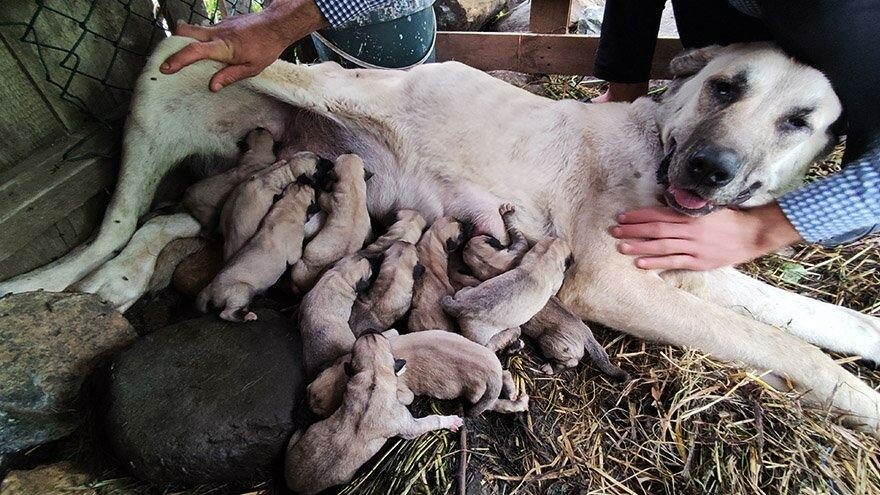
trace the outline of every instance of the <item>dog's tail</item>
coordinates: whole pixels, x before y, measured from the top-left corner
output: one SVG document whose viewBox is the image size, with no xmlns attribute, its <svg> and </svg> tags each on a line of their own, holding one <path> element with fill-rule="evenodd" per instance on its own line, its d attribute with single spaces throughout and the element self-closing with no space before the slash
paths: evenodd
<svg viewBox="0 0 880 495">
<path fill-rule="evenodd" d="M 502 390 L 502 381 L 500 380 L 490 380 L 487 384 L 486 390 L 477 402 L 465 408 L 465 414 L 469 417 L 476 417 L 493 406 L 496 401 L 498 400 Z"/>
<path fill-rule="evenodd" d="M 441 299 L 440 303 L 443 310 L 449 315 L 453 317 L 458 318 L 461 314 L 461 309 L 458 303 L 453 296 L 446 295 Z"/>
<path fill-rule="evenodd" d="M 591 359 L 601 371 L 615 381 L 620 382 L 626 382 L 630 380 L 630 376 L 627 372 L 611 363 L 610 359 L 606 351 L 597 341 L 590 330 L 587 328 L 588 337 L 585 343 L 585 350 Z"/>
</svg>

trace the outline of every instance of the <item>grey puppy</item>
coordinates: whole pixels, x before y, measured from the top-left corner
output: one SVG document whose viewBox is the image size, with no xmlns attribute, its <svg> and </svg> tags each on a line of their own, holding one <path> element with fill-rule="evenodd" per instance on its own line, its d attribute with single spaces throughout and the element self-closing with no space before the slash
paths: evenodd
<svg viewBox="0 0 880 495">
<path fill-rule="evenodd" d="M 462 398 L 471 404 L 467 409 L 467 416 L 477 416 L 487 410 L 503 413 L 514 413 L 528 410 L 528 395 L 518 394 L 510 372 L 503 369 L 498 357 L 488 349 L 452 332 L 434 330 L 402 335 L 393 330 L 383 333 L 389 339 L 394 357 L 407 361 L 407 372 L 399 378 L 398 397 L 405 404 L 410 404 L 415 396 L 426 396 L 443 400 L 450 400 Z M 345 364 L 350 360 L 350 356 L 342 356 L 332 367 L 326 369 L 309 385 L 307 394 L 310 408 L 318 416 L 327 417 L 340 406 L 348 379 L 344 371 Z"/>
<path fill-rule="evenodd" d="M 308 185 L 296 182 L 287 186 L 281 198 L 274 204 L 262 223 L 259 230 L 216 276 L 213 281 L 200 292 L 197 298 L 197 307 L 203 312 L 207 312 L 209 304 L 221 309 L 220 318 L 231 321 L 247 321 L 256 319 L 256 313 L 246 311 L 252 298 L 275 284 L 289 266 L 298 260 L 302 252 L 304 225 L 314 201 L 314 190 Z"/>
<path fill-rule="evenodd" d="M 353 347 L 351 359 L 346 372 L 349 377 L 341 405 L 330 417 L 311 426 L 302 434 L 297 433 L 290 440 L 285 460 L 285 478 L 289 488 L 304 495 L 316 494 L 330 487 L 348 482 L 360 467 L 378 452 L 388 439 L 396 436 L 412 439 L 428 432 L 443 429 L 456 431 L 464 424 L 461 417 L 433 415 L 415 419 L 397 396 L 398 376 L 405 362 L 395 360 L 388 339 L 377 333 L 369 333 L 358 338 Z"/>
<path fill-rule="evenodd" d="M 411 305 L 414 282 L 424 274 L 424 267 L 418 263 L 418 253 L 415 245 L 401 241 L 396 241 L 386 250 L 377 277 L 368 290 L 358 296 L 354 304 L 349 322 L 352 330 L 356 336 L 368 329 L 386 330 L 406 314 Z"/>
<path fill-rule="evenodd" d="M 425 273 L 415 282 L 412 300 L 412 310 L 409 317 L 408 328 L 410 332 L 438 329 L 454 332 L 454 321 L 439 307 L 442 297 L 451 295 L 455 293 L 448 276 L 448 253 L 458 248 L 469 235 L 471 227 L 450 217 L 443 217 L 432 224 L 417 243 L 419 261 L 425 268 Z"/>
<path fill-rule="evenodd" d="M 568 309 L 555 295 L 537 314 L 521 327 L 524 334 L 537 342 L 543 356 L 551 361 L 542 366 L 541 370 L 546 374 L 551 375 L 577 366 L 585 352 L 603 373 L 616 380 L 626 381 L 630 378 L 627 373 L 611 363 L 606 351 L 596 340 L 588 326 Z"/>
<path fill-rule="evenodd" d="M 398 210 L 394 216 L 395 222 L 389 227 L 385 233 L 363 250 L 367 253 L 380 253 L 384 251 L 397 241 L 403 241 L 411 244 L 415 244 L 419 241 L 426 226 L 426 221 L 418 212 L 411 210 Z"/>
<path fill-rule="evenodd" d="M 307 376 L 312 379 L 326 366 L 330 365 L 339 357 L 350 352 L 356 338 L 349 326 L 349 320 L 355 299 L 369 284 L 373 270 L 372 261 L 357 253 L 340 260 L 324 274 L 302 300 L 299 311 L 299 324 L 302 337 L 304 362 Z"/>
<path fill-rule="evenodd" d="M 220 226 L 224 239 L 224 259 L 229 260 L 257 231 L 262 220 L 274 202 L 287 186 L 303 176 L 312 177 L 320 160 L 318 156 L 309 152 L 296 153 L 289 161 L 279 161 L 257 174 L 251 176 L 235 188 L 229 195 L 221 211 Z"/>
<path fill-rule="evenodd" d="M 509 203 L 505 203 L 500 206 L 499 211 L 510 239 L 510 244 L 506 247 L 495 237 L 488 235 L 476 236 L 469 240 L 463 252 L 463 261 L 471 270 L 477 279 L 484 281 L 497 276 L 514 268 L 520 261 L 529 249 L 529 244 L 524 234 L 515 226 L 513 218 L 515 213 L 515 207 Z"/>
<path fill-rule="evenodd" d="M 539 241 L 524 257 L 518 267 L 486 281 L 475 287 L 465 287 L 453 296 L 445 296 L 441 302 L 443 309 L 458 320 L 462 335 L 497 352 L 518 341 L 521 325 L 527 322 L 545 306 L 548 301 L 562 286 L 565 271 L 573 261 L 569 244 L 562 239 L 550 237 Z"/>
<path fill-rule="evenodd" d="M 334 262 L 361 249 L 371 234 L 370 218 L 367 210 L 365 173 L 363 161 L 356 155 L 340 155 L 334 167 L 334 173 L 338 180 L 333 186 L 332 192 L 321 196 L 322 208 L 327 215 L 322 228 L 306 246 L 302 257 L 293 268 L 291 275 L 292 288 L 297 292 L 303 293 L 312 286 L 324 270 Z"/>
<path fill-rule="evenodd" d="M 273 150 L 274 142 L 271 134 L 266 129 L 258 128 L 248 133 L 245 140 L 248 150 L 244 153 L 236 166 L 222 173 L 210 176 L 191 186 L 185 191 L 182 204 L 187 211 L 207 230 L 212 230 L 216 225 L 219 218 L 221 209 L 231 191 L 241 182 L 248 177 L 261 171 L 277 161 Z"/>
</svg>

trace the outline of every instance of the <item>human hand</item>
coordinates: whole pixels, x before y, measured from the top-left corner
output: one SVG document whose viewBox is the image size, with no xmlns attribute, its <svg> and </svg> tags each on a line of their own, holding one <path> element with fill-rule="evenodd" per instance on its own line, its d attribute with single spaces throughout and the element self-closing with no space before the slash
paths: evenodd
<svg viewBox="0 0 880 495">
<path fill-rule="evenodd" d="M 617 83 L 613 82 L 609 83 L 608 88 L 605 93 L 589 100 L 594 103 L 619 102 L 632 102 L 638 98 L 647 94 L 648 90 L 648 81 L 640 83 Z"/>
<path fill-rule="evenodd" d="M 638 257 L 635 261 L 636 266 L 643 269 L 672 269 L 707 270 L 740 264 L 800 241 L 801 237 L 787 219 L 776 203 L 745 210 L 723 209 L 701 217 L 689 217 L 666 207 L 653 207 L 623 213 L 617 216 L 618 225 L 611 229 L 611 234 L 620 241 L 617 246 L 620 253 Z"/>
<path fill-rule="evenodd" d="M 239 80 L 256 75 L 276 60 L 289 45 L 312 32 L 328 24 L 313 0 L 277 0 L 261 12 L 232 16 L 213 26 L 201 26 L 178 23 L 174 34 L 189 37 L 197 40 L 167 58 L 159 69 L 164 73 L 172 74 L 199 60 L 209 59 L 229 64 L 212 76 L 209 87 L 214 92 Z"/>
</svg>

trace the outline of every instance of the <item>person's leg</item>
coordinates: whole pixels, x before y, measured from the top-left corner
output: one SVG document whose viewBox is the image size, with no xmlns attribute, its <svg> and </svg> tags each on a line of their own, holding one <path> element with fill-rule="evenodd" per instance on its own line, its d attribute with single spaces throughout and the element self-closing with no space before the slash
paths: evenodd
<svg viewBox="0 0 880 495">
<path fill-rule="evenodd" d="M 760 19 L 746 15 L 730 5 L 727 0 L 672 0 L 676 23 L 682 43 L 685 48 L 699 48 L 715 44 L 724 45 L 741 42 L 749 42 L 770 40 L 771 36 Z"/>
</svg>

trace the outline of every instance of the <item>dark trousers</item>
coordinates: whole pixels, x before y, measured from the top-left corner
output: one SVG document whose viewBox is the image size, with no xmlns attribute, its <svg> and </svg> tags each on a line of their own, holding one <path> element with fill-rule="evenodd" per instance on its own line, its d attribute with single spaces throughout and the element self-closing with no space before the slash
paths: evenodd
<svg viewBox="0 0 880 495">
<path fill-rule="evenodd" d="M 761 0 L 762 19 L 751 17 L 730 6 L 726 0 L 672 0 L 676 22 L 683 45 L 687 48 L 697 48 L 713 44 L 773 40 L 794 57 L 822 71 L 831 81 L 845 108 L 847 127 L 847 160 L 863 155 L 869 144 L 880 140 L 880 42 L 880 0 Z M 614 82 L 640 82 L 648 80 L 664 0 L 607 0 L 601 38 L 595 64 L 595 76 Z"/>
</svg>

